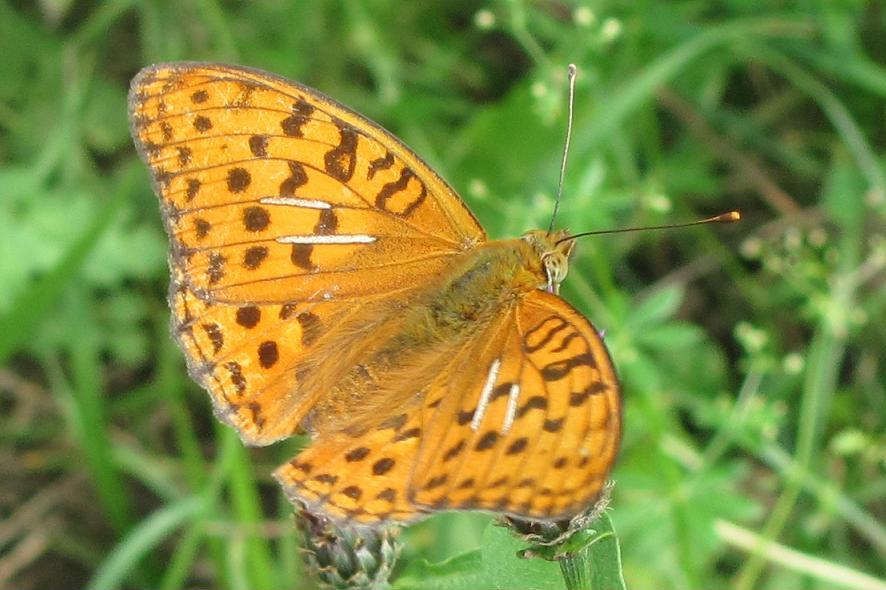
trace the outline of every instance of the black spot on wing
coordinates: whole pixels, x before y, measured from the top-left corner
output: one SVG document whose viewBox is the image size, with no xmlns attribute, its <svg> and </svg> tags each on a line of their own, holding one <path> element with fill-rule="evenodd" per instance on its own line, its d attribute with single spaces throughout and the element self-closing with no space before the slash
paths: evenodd
<svg viewBox="0 0 886 590">
<path fill-rule="evenodd" d="M 385 156 L 377 158 L 371 161 L 367 173 L 367 179 L 372 179 L 378 171 L 388 169 L 394 164 L 394 157 L 390 152 L 386 152 Z"/>
<path fill-rule="evenodd" d="M 407 168 L 402 168 L 400 177 L 395 181 L 390 182 L 384 185 L 376 196 L 375 203 L 377 208 L 402 217 L 407 217 L 418 207 L 423 203 L 427 195 L 427 190 L 423 183 L 417 178 L 411 169 Z M 420 191 L 417 197 L 400 211 L 393 210 L 389 205 L 389 200 L 402 191 L 406 190 L 411 179 L 413 179 L 420 184 Z"/>
<path fill-rule="evenodd" d="M 248 141 L 250 150 L 254 156 L 262 158 L 267 157 L 268 136 L 264 135 L 251 135 Z"/>
<path fill-rule="evenodd" d="M 247 170 L 241 167 L 235 167 L 228 170 L 227 179 L 227 187 L 230 192 L 235 193 L 240 193 L 246 190 L 249 186 L 251 182 L 251 175 Z"/>
<path fill-rule="evenodd" d="M 244 252 L 243 261 L 243 266 L 250 270 L 254 270 L 258 268 L 267 257 L 269 253 L 268 247 L 264 246 L 251 246 Z"/>
<path fill-rule="evenodd" d="M 608 388 L 606 384 L 601 381 L 596 381 L 592 383 L 585 389 L 579 392 L 572 392 L 570 396 L 570 406 L 575 407 L 583 405 L 589 397 L 606 392 Z"/>
<path fill-rule="evenodd" d="M 308 346 L 312 345 L 319 336 L 322 328 L 322 324 L 320 318 L 316 315 L 310 312 L 304 312 L 297 315 L 296 319 L 301 326 L 302 330 L 301 340 L 303 345 Z"/>
<path fill-rule="evenodd" d="M 317 269 L 311 258 L 313 251 L 313 244 L 303 244 L 293 243 L 290 255 L 290 260 L 292 264 L 304 270 L 312 271 Z"/>
<path fill-rule="evenodd" d="M 338 227 L 338 219 L 333 209 L 321 209 L 318 221 L 313 229 L 314 233 L 318 235 L 330 235 L 335 233 Z"/>
<path fill-rule="evenodd" d="M 373 465 L 372 470 L 374 475 L 382 475 L 386 473 L 392 469 L 395 465 L 394 459 L 386 457 L 376 461 Z"/>
<path fill-rule="evenodd" d="M 493 431 L 488 431 L 482 436 L 476 444 L 474 448 L 475 451 L 479 451 L 481 452 L 490 449 L 495 445 L 498 440 L 499 436 L 497 432 Z"/>
<path fill-rule="evenodd" d="M 264 207 L 258 206 L 250 206 L 245 209 L 243 213 L 243 222 L 245 230 L 252 232 L 259 232 L 265 230 L 268 226 L 270 222 L 270 214 Z"/>
<path fill-rule="evenodd" d="M 345 456 L 346 461 L 351 462 L 355 462 L 362 461 L 365 457 L 369 455 L 370 451 L 367 447 L 358 447 L 348 452 Z"/>
<path fill-rule="evenodd" d="M 259 322 L 261 318 L 261 309 L 255 306 L 244 306 L 237 309 L 236 316 L 236 322 L 241 326 L 250 329 L 256 326 Z"/>
<path fill-rule="evenodd" d="M 213 347 L 213 352 L 217 354 L 222 349 L 224 340 L 223 335 L 218 324 L 212 323 L 204 323 L 202 326 Z"/>
<path fill-rule="evenodd" d="M 275 341 L 266 341 L 261 343 L 258 349 L 258 355 L 260 364 L 263 368 L 268 369 L 274 366 L 277 362 L 279 358 L 279 354 L 277 344 Z"/>
<path fill-rule="evenodd" d="M 338 128 L 340 137 L 338 145 L 326 153 L 324 157 L 325 170 L 332 177 L 344 183 L 350 181 L 353 176 L 356 165 L 357 153 L 357 131 L 340 120 L 333 120 Z"/>
<path fill-rule="evenodd" d="M 292 114 L 281 121 L 280 125 L 285 135 L 292 137 L 303 137 L 303 127 L 311 120 L 311 116 L 315 108 L 302 98 L 299 98 L 293 105 L 292 110 Z"/>
<path fill-rule="evenodd" d="M 295 195 L 296 189 L 304 185 L 308 182 L 308 177 L 304 167 L 301 163 L 291 160 L 286 162 L 290 172 L 288 177 L 282 181 L 279 187 L 279 195 L 285 197 Z"/>
<path fill-rule="evenodd" d="M 399 442 L 401 441 L 419 437 L 421 433 L 421 428 L 415 427 L 398 433 L 396 437 L 394 438 L 394 442 Z"/>
<path fill-rule="evenodd" d="M 538 324 L 526 332 L 524 336 L 525 347 L 526 351 L 532 353 L 541 349 L 553 340 L 556 335 L 563 330 L 569 328 L 569 324 L 560 316 L 551 315 L 547 317 Z M 538 341 L 530 345 L 530 342 L 535 340 L 538 337 Z"/>
<path fill-rule="evenodd" d="M 592 368 L 596 368 L 596 361 L 590 353 L 583 353 L 567 359 L 550 363 L 543 368 L 541 372 L 543 377 L 547 381 L 557 381 L 564 378 L 575 368 L 581 366 L 587 366 Z"/>
<path fill-rule="evenodd" d="M 194 118 L 193 125 L 196 130 L 203 133 L 211 129 L 213 125 L 210 119 L 201 115 Z"/>
<path fill-rule="evenodd" d="M 517 417 L 520 418 L 528 412 L 535 409 L 542 410 L 546 410 L 548 406 L 547 397 L 537 395 L 528 399 L 524 405 L 520 407 L 517 413 Z"/>
<path fill-rule="evenodd" d="M 202 185 L 201 180 L 194 178 L 187 179 L 186 200 L 189 201 L 193 200 L 197 195 Z"/>
<path fill-rule="evenodd" d="M 527 448 L 529 441 L 527 437 L 521 437 L 516 440 L 509 446 L 505 452 L 509 455 L 518 454 L 523 452 Z"/>
</svg>

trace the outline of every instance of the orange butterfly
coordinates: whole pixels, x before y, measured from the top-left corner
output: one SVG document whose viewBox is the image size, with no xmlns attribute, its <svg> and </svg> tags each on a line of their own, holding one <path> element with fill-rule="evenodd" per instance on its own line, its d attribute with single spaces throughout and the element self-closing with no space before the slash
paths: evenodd
<svg viewBox="0 0 886 590">
<path fill-rule="evenodd" d="M 312 435 L 312 445 L 274 473 L 291 499 L 329 517 L 367 523 L 413 520 L 442 509 L 482 510 L 534 519 L 562 519 L 578 514 L 596 500 L 614 462 L 621 433 L 620 388 L 602 339 L 587 319 L 557 295 L 574 243 L 567 231 L 531 231 L 516 239 L 492 241 L 454 190 L 399 140 L 365 118 L 312 89 L 259 70 L 200 63 L 172 63 L 145 68 L 133 81 L 129 101 L 133 137 L 150 170 L 172 246 L 170 302 L 174 333 L 185 354 L 191 376 L 211 394 L 217 416 L 238 430 L 245 443 L 262 446 L 304 431 Z"/>
</svg>

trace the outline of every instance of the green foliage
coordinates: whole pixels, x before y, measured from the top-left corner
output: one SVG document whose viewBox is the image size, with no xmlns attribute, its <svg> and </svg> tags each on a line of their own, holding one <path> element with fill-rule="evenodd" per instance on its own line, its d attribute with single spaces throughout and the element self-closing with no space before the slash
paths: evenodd
<svg viewBox="0 0 886 590">
<path fill-rule="evenodd" d="M 394 587 L 398 589 L 423 588 L 445 590 L 466 590 L 470 588 L 523 588 L 535 590 L 553 590 L 564 587 L 557 564 L 540 559 L 521 559 L 516 553 L 526 547 L 503 527 L 491 524 L 486 527 L 481 539 L 481 549 L 466 553 L 442 563 L 431 564 L 416 562 L 411 569 L 407 569 Z"/>
<path fill-rule="evenodd" d="M 572 538 L 571 542 L 558 546 L 538 546 L 528 551 L 526 544 L 498 523 L 489 523 L 483 533 L 481 548 L 463 553 L 442 562 L 430 563 L 424 560 L 414 560 L 404 571 L 394 586 L 395 590 L 405 590 L 413 588 L 449 590 L 503 589 L 518 588 L 526 590 L 557 590 L 565 587 L 571 589 L 588 588 L 594 590 L 624 590 L 618 542 L 609 517 L 605 515 Z"/>
<path fill-rule="evenodd" d="M 304 588 L 312 584 L 301 563 L 290 508 L 268 473 L 298 450 L 302 440 L 249 451 L 213 418 L 205 395 L 188 378 L 168 331 L 166 247 L 155 198 L 129 139 L 125 99 L 130 76 L 148 63 L 179 59 L 222 61 L 260 67 L 316 87 L 393 130 L 457 187 L 493 237 L 508 237 L 548 223 L 556 191 L 564 124 L 566 64 L 579 65 L 573 141 L 558 224 L 576 231 L 683 221 L 740 208 L 745 220 L 738 225 L 585 238 L 562 290 L 604 332 L 625 391 L 624 439 L 609 516 L 619 532 L 591 544 L 591 561 L 612 564 L 619 545 L 627 588 L 886 588 L 886 569 L 886 320 L 886 185 L 883 105 L 886 89 L 886 18 L 879 2 L 609 2 L 431 2 L 318 0 L 231 3 L 112 0 L 98 3 L 0 3 L 0 359 L 0 587 Z M 404 531 L 402 556 L 392 582 L 395 588 L 564 588 L 561 564 L 515 556 L 525 545 L 481 514 L 441 514 Z"/>
</svg>

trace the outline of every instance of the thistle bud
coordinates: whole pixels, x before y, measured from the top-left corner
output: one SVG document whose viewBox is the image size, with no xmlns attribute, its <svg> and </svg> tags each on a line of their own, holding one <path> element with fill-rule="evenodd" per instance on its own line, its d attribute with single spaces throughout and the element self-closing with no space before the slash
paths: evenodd
<svg viewBox="0 0 886 590">
<path fill-rule="evenodd" d="M 390 587 L 389 579 L 400 550 L 400 545 L 397 541 L 399 527 L 370 527 L 356 524 L 337 522 L 303 508 L 297 512 L 297 519 L 304 536 L 304 553 L 306 562 L 318 581 L 321 588 L 336 589 L 348 589 L 383 590 Z"/>
</svg>

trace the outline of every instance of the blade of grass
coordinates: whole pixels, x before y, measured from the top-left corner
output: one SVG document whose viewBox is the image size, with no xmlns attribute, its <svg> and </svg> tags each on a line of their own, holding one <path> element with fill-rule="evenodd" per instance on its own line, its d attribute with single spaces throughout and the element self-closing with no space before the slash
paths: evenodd
<svg viewBox="0 0 886 590">
<path fill-rule="evenodd" d="M 192 496 L 160 508 L 130 532 L 114 549 L 108 557 L 98 568 L 87 586 L 91 590 L 109 590 L 124 587 L 128 575 L 136 566 L 142 557 L 159 544 L 192 517 L 205 507 L 205 497 Z"/>
<path fill-rule="evenodd" d="M 828 587 L 839 587 L 857 590 L 886 590 L 886 582 L 864 573 L 826 560 L 810 556 L 769 540 L 727 521 L 719 520 L 714 523 L 715 531 L 721 539 L 728 543 L 748 551 L 762 551 L 762 555 L 770 562 L 801 573 L 805 575 L 823 581 Z"/>
<path fill-rule="evenodd" d="M 83 287 L 70 290 L 67 304 L 71 333 L 77 334 L 76 340 L 68 343 L 71 369 L 70 393 L 72 402 L 71 407 L 75 432 L 86 459 L 95 490 L 113 526 L 119 534 L 128 530 L 133 522 L 132 502 L 122 480 L 122 475 L 113 461 L 108 426 L 108 414 L 105 403 L 101 352 L 95 329 L 96 324 L 93 303 Z"/>
<path fill-rule="evenodd" d="M 182 454 L 185 474 L 189 487 L 195 491 L 211 486 L 206 475 L 206 465 L 200 451 L 199 437 L 194 428 L 194 423 L 188 411 L 185 395 L 187 387 L 187 378 L 182 370 L 181 353 L 174 345 L 169 334 L 166 321 L 157 321 L 158 330 L 156 336 L 159 353 L 156 384 L 159 398 L 166 398 L 171 416 L 176 445 Z M 220 589 L 230 587 L 230 580 L 226 579 L 225 554 L 222 540 L 215 537 L 208 537 L 207 542 L 210 555 L 215 564 L 215 570 L 219 578 L 215 582 Z M 175 587 L 176 580 L 179 575 L 177 571 L 167 572 L 164 577 L 163 587 Z M 209 513 L 200 513 L 204 523 L 195 524 L 189 532 L 203 530 L 206 524 L 205 520 L 214 516 Z M 184 548 L 180 559 L 185 560 L 188 550 Z M 217 504 L 214 493 L 213 506 Z"/>
<path fill-rule="evenodd" d="M 112 0 L 100 4 L 84 21 L 75 33 L 70 37 L 70 41 L 78 45 L 89 46 L 94 44 L 107 36 L 107 31 L 136 4 L 136 0 Z"/>
<path fill-rule="evenodd" d="M 815 458 L 829 401 L 836 386 L 839 370 L 846 352 L 846 333 L 832 324 L 833 318 L 825 314 L 820 319 L 809 347 L 807 370 L 799 408 L 794 459 L 796 468 L 785 475 L 784 487 L 762 531 L 761 538 L 767 541 L 774 541 L 780 537 L 795 507 L 802 488 L 802 472 L 811 469 Z M 850 239 L 844 239 L 841 250 L 841 268 L 835 273 L 830 297 L 832 309 L 851 309 L 855 296 L 851 280 L 846 280 L 857 259 L 855 252 L 859 246 Z M 736 590 L 750 590 L 756 587 L 764 565 L 763 554 L 755 551 L 737 574 L 735 585 Z"/>
<path fill-rule="evenodd" d="M 881 166 L 879 157 L 866 139 L 864 134 L 846 104 L 824 85 L 798 63 L 782 53 L 769 46 L 749 40 L 745 48 L 739 48 L 739 52 L 747 57 L 748 61 L 761 61 L 792 82 L 795 87 L 804 92 L 818 104 L 855 158 L 860 170 L 865 176 L 872 190 L 876 190 L 881 195 L 886 195 L 886 177 Z"/>
<path fill-rule="evenodd" d="M 847 60 L 845 56 L 823 49 L 818 46 L 803 45 L 790 48 L 790 52 L 808 61 L 824 71 L 829 75 L 846 81 L 858 86 L 861 90 L 879 95 L 881 97 L 886 97 L 886 68 L 872 61 L 865 55 L 860 53 Z"/>
<path fill-rule="evenodd" d="M 825 326 L 821 326 L 816 334 L 810 347 L 809 369 L 799 412 L 795 458 L 796 470 L 787 473 L 784 488 L 772 511 L 760 537 L 771 542 L 780 537 L 795 506 L 801 489 L 801 471 L 810 469 L 817 443 L 817 432 L 824 401 L 834 389 L 836 372 L 845 351 L 843 340 L 835 335 Z M 763 554 L 759 552 L 753 552 L 736 577 L 735 589 L 740 590 L 750 590 L 756 586 L 764 565 Z"/>
<path fill-rule="evenodd" d="M 186 587 L 188 578 L 200 548 L 205 539 L 203 521 L 199 521 L 188 527 L 178 542 L 162 578 L 159 588 L 163 590 L 174 590 Z"/>
<path fill-rule="evenodd" d="M 777 35 L 799 28 L 801 23 L 769 19 L 756 19 L 736 22 L 708 29 L 682 43 L 655 60 L 623 86 L 613 90 L 610 97 L 592 116 L 592 120 L 575 124 L 584 131 L 575 137 L 573 152 L 586 152 L 599 142 L 608 139 L 628 117 L 647 101 L 653 100 L 657 89 L 706 53 L 720 46 L 725 46 L 744 39 Z"/>
<path fill-rule="evenodd" d="M 237 459 L 231 471 L 228 484 L 236 522 L 246 530 L 243 549 L 249 574 L 249 587 L 259 589 L 271 589 L 279 587 L 274 571 L 272 556 L 268 542 L 257 533 L 259 526 L 263 519 L 263 512 L 254 475 L 246 449 L 240 445 L 236 451 Z M 233 432 L 226 428 L 227 436 L 236 437 Z"/>
<path fill-rule="evenodd" d="M 797 466 L 789 454 L 776 445 L 766 445 L 762 450 L 756 453 L 761 459 L 782 473 L 796 472 L 804 487 L 812 493 L 823 504 L 832 505 L 835 511 L 839 514 L 862 535 L 866 537 L 875 547 L 882 556 L 886 557 L 886 526 L 873 514 L 864 510 L 833 483 Z"/>
<path fill-rule="evenodd" d="M 214 573 L 216 577 L 213 587 L 220 588 L 234 588 L 229 572 L 228 565 L 230 552 L 226 552 L 222 540 L 215 536 L 206 535 L 212 520 L 218 517 L 220 512 L 219 498 L 225 482 L 237 457 L 240 441 L 234 436 L 223 437 L 212 472 L 204 480 L 205 482 L 199 493 L 202 500 L 199 510 L 193 515 L 192 522 L 179 541 L 159 586 L 165 590 L 185 587 L 202 543 L 206 543 L 211 557 L 215 564 Z"/>
<path fill-rule="evenodd" d="M 183 374 L 182 358 L 181 353 L 172 343 L 166 323 L 161 317 L 154 323 L 157 327 L 156 340 L 159 350 L 156 381 L 154 386 L 158 396 L 166 400 L 172 423 L 175 442 L 183 461 L 184 473 L 191 490 L 198 490 L 206 484 L 206 466 L 200 451 L 199 437 L 194 429 L 194 421 L 189 413 L 185 397 L 187 382 Z M 164 309 L 163 316 L 168 313 Z"/>
<path fill-rule="evenodd" d="M 299 553 L 300 544 L 298 538 L 296 525 L 293 516 L 293 506 L 283 494 L 278 495 L 278 505 L 279 521 L 288 525 L 286 532 L 279 538 L 278 547 L 279 579 L 292 581 L 300 579 L 304 574 L 302 566 L 303 562 Z"/>
</svg>

